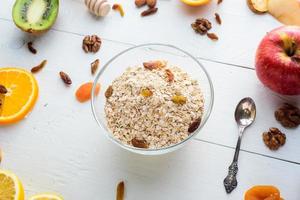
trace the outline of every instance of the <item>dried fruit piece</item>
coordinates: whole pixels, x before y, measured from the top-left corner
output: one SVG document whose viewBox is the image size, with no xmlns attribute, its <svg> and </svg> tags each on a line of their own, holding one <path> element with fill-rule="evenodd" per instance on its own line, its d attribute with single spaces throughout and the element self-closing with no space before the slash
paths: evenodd
<svg viewBox="0 0 300 200">
<path fill-rule="evenodd" d="M 141 95 L 145 97 L 149 97 L 153 95 L 153 93 L 149 88 L 145 88 L 141 90 L 140 93 Z"/>
<path fill-rule="evenodd" d="M 114 4 L 112 8 L 114 10 L 120 11 L 119 12 L 122 17 L 126 14 L 125 13 L 124 10 L 121 4 Z"/>
<path fill-rule="evenodd" d="M 146 1 L 147 0 L 135 0 L 135 4 L 137 7 L 141 7 L 147 4 Z"/>
<path fill-rule="evenodd" d="M 44 67 L 47 63 L 47 60 L 43 60 L 40 64 L 32 68 L 31 71 L 32 73 L 36 73 L 40 71 L 40 70 L 44 68 Z"/>
<path fill-rule="evenodd" d="M 100 61 L 101 60 L 97 59 L 95 61 L 91 63 L 91 71 L 92 75 L 94 75 L 98 69 Z"/>
<path fill-rule="evenodd" d="M 300 124 L 300 109 L 290 104 L 286 103 L 285 104 L 276 110 L 274 114 L 277 121 L 281 123 L 281 125 L 287 128 L 295 128 L 299 126 Z"/>
<path fill-rule="evenodd" d="M 217 23 L 221 25 L 222 23 L 222 21 L 220 15 L 217 13 L 215 13 L 215 18 Z"/>
<path fill-rule="evenodd" d="M 151 15 L 157 12 L 158 10 L 158 8 L 154 7 L 155 8 L 150 8 L 142 12 L 141 15 L 143 17 Z"/>
<path fill-rule="evenodd" d="M 278 128 L 270 128 L 268 132 L 264 132 L 263 135 L 263 140 L 266 146 L 271 150 L 277 150 L 277 149 L 285 144 L 286 138 L 285 134 L 281 132 Z"/>
<path fill-rule="evenodd" d="M 208 38 L 209 38 L 214 41 L 217 41 L 219 39 L 217 35 L 214 33 L 207 33 Z"/>
<path fill-rule="evenodd" d="M 70 85 L 72 84 L 72 81 L 68 74 L 64 73 L 66 72 L 61 71 L 59 74 L 61 78 L 65 84 Z"/>
<path fill-rule="evenodd" d="M 268 11 L 268 0 L 247 0 L 247 4 L 251 11 L 252 11 L 257 14 L 262 14 Z"/>
<path fill-rule="evenodd" d="M 206 34 L 212 27 L 211 22 L 208 20 L 204 18 L 199 18 L 197 19 L 196 19 L 194 23 L 191 24 L 191 26 L 195 32 L 196 32 L 202 35 Z"/>
<path fill-rule="evenodd" d="M 173 96 L 172 99 L 173 103 L 182 105 L 186 103 L 187 99 L 186 97 L 182 95 L 177 94 Z"/>
<path fill-rule="evenodd" d="M 170 69 L 167 69 L 165 70 L 168 82 L 172 82 L 174 79 L 174 75 Z"/>
<path fill-rule="evenodd" d="M 255 186 L 249 189 L 245 194 L 244 200 L 282 200 L 284 199 L 280 198 L 280 192 L 277 188 L 273 186 L 263 185 L 257 185 L 259 186 Z"/>
<path fill-rule="evenodd" d="M 89 82 L 87 83 L 86 83 L 82 85 L 77 89 L 76 94 L 75 94 L 78 101 L 82 103 L 88 101 L 91 97 L 92 90 L 93 86 L 93 82 Z M 96 97 L 99 93 L 100 89 L 100 85 L 98 82 L 96 85 L 95 92 Z"/>
<path fill-rule="evenodd" d="M 197 119 L 190 124 L 188 129 L 188 133 L 192 133 L 198 128 L 201 123 L 201 118 L 199 118 Z"/>
<path fill-rule="evenodd" d="M 166 66 L 166 61 L 156 60 L 158 61 L 154 61 L 144 62 L 143 64 L 144 68 L 148 69 L 149 70 L 160 69 Z"/>
<path fill-rule="evenodd" d="M 90 52 L 94 53 L 98 52 L 101 46 L 102 42 L 100 37 L 96 35 L 90 35 L 92 36 L 86 35 L 88 36 L 85 36 L 83 40 L 82 45 L 83 50 L 87 53 Z"/>
<path fill-rule="evenodd" d="M 157 0 L 146 0 L 147 5 L 151 8 L 154 8 L 156 6 Z"/>
<path fill-rule="evenodd" d="M 0 84 L 0 94 L 6 94 L 8 92 L 5 86 Z"/>
<path fill-rule="evenodd" d="M 221 4 L 223 1 L 224 0 L 218 0 L 217 4 Z"/>
<path fill-rule="evenodd" d="M 141 148 L 149 148 L 149 146 L 146 140 L 145 139 L 141 139 L 136 137 L 132 139 L 131 142 L 134 147 Z"/>
<path fill-rule="evenodd" d="M 112 86 L 109 86 L 106 91 L 105 94 L 106 99 L 107 98 L 111 97 L 113 93 L 113 89 Z"/>
<path fill-rule="evenodd" d="M 124 200 L 125 189 L 125 185 L 123 181 L 121 182 L 117 185 L 117 187 L 116 200 Z"/>
<path fill-rule="evenodd" d="M 37 52 L 37 51 L 33 46 L 33 42 L 28 42 L 27 45 L 28 49 L 31 53 L 36 54 Z"/>
</svg>

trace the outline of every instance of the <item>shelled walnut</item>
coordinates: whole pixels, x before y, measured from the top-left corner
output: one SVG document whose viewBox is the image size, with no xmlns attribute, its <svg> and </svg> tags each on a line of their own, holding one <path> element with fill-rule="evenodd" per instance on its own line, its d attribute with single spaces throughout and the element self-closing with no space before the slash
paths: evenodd
<svg viewBox="0 0 300 200">
<path fill-rule="evenodd" d="M 286 141 L 286 135 L 283 133 L 277 128 L 270 128 L 268 132 L 264 132 L 262 136 L 263 136 L 263 140 L 265 144 L 268 148 L 272 150 L 276 150 L 280 147 L 284 145 Z"/>
<path fill-rule="evenodd" d="M 282 125 L 283 126 L 287 128 L 295 128 L 299 126 L 300 124 L 300 109 L 295 106 L 291 105 L 292 104 L 285 103 L 285 104 L 276 110 L 274 114 L 277 121 L 281 123 Z"/>
</svg>

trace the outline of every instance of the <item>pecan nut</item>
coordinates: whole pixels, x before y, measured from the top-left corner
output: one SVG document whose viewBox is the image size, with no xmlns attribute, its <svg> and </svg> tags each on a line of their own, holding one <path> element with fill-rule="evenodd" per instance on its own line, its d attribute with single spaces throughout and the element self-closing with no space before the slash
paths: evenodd
<svg viewBox="0 0 300 200">
<path fill-rule="evenodd" d="M 112 86 L 109 86 L 106 91 L 105 94 L 106 99 L 107 98 L 111 97 L 113 93 L 113 89 Z"/>
<path fill-rule="evenodd" d="M 95 61 L 91 63 L 91 71 L 92 75 L 94 75 L 98 69 L 100 61 L 101 60 L 97 59 Z"/>
<path fill-rule="evenodd" d="M 276 150 L 280 147 L 284 145 L 286 141 L 286 135 L 283 133 L 277 128 L 270 128 L 268 132 L 264 132 L 262 136 L 263 136 L 263 140 L 266 146 L 271 150 Z"/>
<path fill-rule="evenodd" d="M 61 78 L 65 84 L 70 85 L 72 84 L 72 81 L 68 74 L 66 74 L 66 73 L 62 71 L 59 73 Z"/>
<path fill-rule="evenodd" d="M 174 81 L 174 75 L 170 69 L 166 69 L 165 71 L 167 78 L 168 82 L 170 82 Z"/>
<path fill-rule="evenodd" d="M 141 148 L 149 148 L 149 146 L 146 140 L 145 139 L 141 139 L 136 137 L 132 139 L 131 142 L 134 147 Z"/>
<path fill-rule="evenodd" d="M 135 0 L 135 4 L 138 8 L 143 6 L 146 5 L 146 0 Z"/>
<path fill-rule="evenodd" d="M 166 66 L 166 61 L 162 61 L 158 60 L 157 61 L 153 61 L 145 62 L 143 64 L 144 68 L 149 70 L 160 69 Z"/>
</svg>

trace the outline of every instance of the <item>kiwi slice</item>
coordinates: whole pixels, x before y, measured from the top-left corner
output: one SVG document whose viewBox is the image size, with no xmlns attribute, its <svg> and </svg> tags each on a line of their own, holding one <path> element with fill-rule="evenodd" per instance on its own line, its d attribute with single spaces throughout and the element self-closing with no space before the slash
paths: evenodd
<svg viewBox="0 0 300 200">
<path fill-rule="evenodd" d="M 19 27 L 23 31 L 35 34 L 39 34 L 48 31 L 55 22 L 58 14 L 59 6 L 59 0 L 16 0 L 15 4 L 14 4 L 12 13 L 14 22 L 18 28 Z"/>
</svg>

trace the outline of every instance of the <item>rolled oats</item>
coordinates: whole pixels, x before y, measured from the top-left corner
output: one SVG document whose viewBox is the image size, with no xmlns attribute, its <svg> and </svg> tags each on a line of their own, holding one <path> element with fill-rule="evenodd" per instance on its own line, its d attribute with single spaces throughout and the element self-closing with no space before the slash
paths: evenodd
<svg viewBox="0 0 300 200">
<path fill-rule="evenodd" d="M 169 146 L 180 142 L 188 137 L 191 132 L 189 130 L 192 122 L 201 120 L 204 110 L 204 99 L 199 84 L 188 75 L 188 74 L 178 67 L 166 65 L 163 66 L 173 72 L 174 79 L 171 83 L 166 80 L 165 70 L 150 70 L 143 66 L 129 68 L 120 76 L 112 82 L 113 92 L 109 98 L 106 98 L 105 108 L 105 113 L 108 127 L 114 137 L 118 140 L 125 144 L 142 148 L 156 149 Z M 181 95 L 185 100 L 185 104 L 176 104 L 171 100 L 175 95 Z M 146 89 L 151 91 L 151 98 L 145 98 L 141 93 L 142 89 Z M 142 143 L 145 147 L 140 147 Z"/>
</svg>

